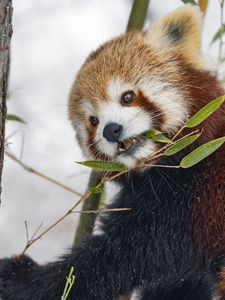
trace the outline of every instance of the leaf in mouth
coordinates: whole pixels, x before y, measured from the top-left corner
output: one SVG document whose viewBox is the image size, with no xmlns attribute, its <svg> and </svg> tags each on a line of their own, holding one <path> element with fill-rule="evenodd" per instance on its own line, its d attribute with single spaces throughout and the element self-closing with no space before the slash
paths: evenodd
<svg viewBox="0 0 225 300">
<path fill-rule="evenodd" d="M 118 145 L 118 153 L 120 154 L 127 151 L 133 147 L 134 146 L 140 144 L 143 140 L 144 139 L 140 136 L 141 137 L 130 138 L 119 142 Z"/>
<path fill-rule="evenodd" d="M 123 152 L 126 151 L 134 145 L 134 139 L 126 139 L 128 140 L 120 141 L 118 144 L 119 152 Z"/>
<path fill-rule="evenodd" d="M 163 143 L 170 144 L 174 142 L 172 141 L 163 135 L 162 132 L 161 132 L 157 130 L 151 130 L 147 131 L 144 135 L 145 137 L 154 141 Z"/>
</svg>

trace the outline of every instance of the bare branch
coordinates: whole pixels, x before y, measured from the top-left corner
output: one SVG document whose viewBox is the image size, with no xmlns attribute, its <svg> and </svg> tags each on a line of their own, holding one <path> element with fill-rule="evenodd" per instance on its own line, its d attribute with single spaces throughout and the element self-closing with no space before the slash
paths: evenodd
<svg viewBox="0 0 225 300">
<path fill-rule="evenodd" d="M 38 176 L 68 191 L 76 195 L 77 196 L 82 196 L 82 194 L 75 190 L 56 180 L 46 175 L 45 174 L 38 171 L 32 167 L 28 165 L 23 162 L 13 154 L 10 152 L 6 150 L 5 149 L 5 154 L 18 164 L 25 170 Z"/>
</svg>

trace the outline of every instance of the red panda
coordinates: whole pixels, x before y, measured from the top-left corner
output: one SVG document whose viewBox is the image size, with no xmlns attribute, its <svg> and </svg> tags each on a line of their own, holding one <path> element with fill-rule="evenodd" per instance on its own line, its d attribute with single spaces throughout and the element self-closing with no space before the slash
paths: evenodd
<svg viewBox="0 0 225 300">
<path fill-rule="evenodd" d="M 205 160 L 189 169 L 160 169 L 151 165 L 143 168 L 143 161 L 158 149 L 158 144 L 151 140 L 142 139 L 140 135 L 152 128 L 173 135 L 182 126 L 187 119 L 210 101 L 224 94 L 224 90 L 214 74 L 207 70 L 200 49 L 200 18 L 192 7 L 186 6 L 157 21 L 147 32 L 133 32 L 122 35 L 107 42 L 89 56 L 81 68 L 71 89 L 69 104 L 69 117 L 75 129 L 81 147 L 88 158 L 117 161 L 132 169 L 128 176 L 124 175 L 120 178 L 121 189 L 108 208 L 129 207 L 132 211 L 103 213 L 100 217 L 101 234 L 87 236 L 78 248 L 74 249 L 58 261 L 42 266 L 37 265 L 28 256 L 23 256 L 0 260 L 0 295 L 3 300 L 19 300 L 60 299 L 71 266 L 75 267 L 76 277 L 68 299 L 85 300 L 116 300 L 121 295 L 131 296 L 135 292 L 139 300 L 208 300 L 225 299 L 225 163 L 224 146 Z M 157 163 L 163 165 L 177 165 L 183 156 L 204 142 L 223 136 L 225 132 L 225 110 L 224 106 L 202 123 L 203 134 L 195 143 L 172 157 L 159 157 Z"/>
</svg>

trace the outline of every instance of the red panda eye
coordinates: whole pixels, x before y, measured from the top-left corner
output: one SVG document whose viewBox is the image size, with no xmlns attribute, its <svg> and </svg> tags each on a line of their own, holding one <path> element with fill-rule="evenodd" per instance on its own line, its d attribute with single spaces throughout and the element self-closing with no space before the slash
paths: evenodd
<svg viewBox="0 0 225 300">
<path fill-rule="evenodd" d="M 99 122 L 98 118 L 93 116 L 90 116 L 90 120 L 89 118 L 91 124 L 94 126 L 97 126 Z"/>
<path fill-rule="evenodd" d="M 121 96 L 121 101 L 120 101 L 122 105 L 126 105 L 130 104 L 134 101 L 135 97 L 135 95 L 134 91 L 128 91 L 124 92 Z"/>
</svg>

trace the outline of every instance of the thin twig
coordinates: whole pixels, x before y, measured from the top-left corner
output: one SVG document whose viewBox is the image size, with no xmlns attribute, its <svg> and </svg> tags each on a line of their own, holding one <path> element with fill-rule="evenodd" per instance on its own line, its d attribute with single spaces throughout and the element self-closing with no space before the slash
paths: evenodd
<svg viewBox="0 0 225 300">
<path fill-rule="evenodd" d="M 115 209 L 110 209 L 94 210 L 78 211 L 72 211 L 72 213 L 86 214 L 90 214 L 91 213 L 96 214 L 110 212 L 118 212 L 129 211 L 132 209 L 130 208 L 113 208 Z"/>
<path fill-rule="evenodd" d="M 6 150 L 5 149 L 5 154 L 18 164 L 25 170 L 38 176 L 68 191 L 76 195 L 77 196 L 81 197 L 82 195 L 82 194 L 75 190 L 56 180 L 38 171 L 32 167 L 28 165 L 23 162 L 13 154 L 10 152 Z"/>
<path fill-rule="evenodd" d="M 83 201 L 88 198 L 91 194 L 91 193 L 92 192 L 88 191 L 68 210 L 65 214 L 58 219 L 51 225 L 45 230 L 35 238 L 32 239 L 28 241 L 24 249 L 21 254 L 22 255 L 26 254 L 25 253 L 28 249 L 32 245 L 38 240 L 39 240 L 47 233 L 53 228 L 66 218 L 67 216 L 71 214 L 76 207 Z"/>
<path fill-rule="evenodd" d="M 199 129 L 196 130 L 191 132 L 183 137 L 180 138 L 176 140 L 176 143 L 182 140 L 183 140 L 183 139 L 195 134 L 199 133 Z M 201 132 L 202 134 L 203 130 L 203 128 Z"/>
<path fill-rule="evenodd" d="M 39 240 L 47 233 L 53 228 L 66 218 L 69 215 L 73 213 L 78 213 L 85 214 L 92 213 L 96 214 L 100 212 L 107 212 L 112 211 L 116 212 L 121 211 L 128 211 L 132 209 L 128 208 L 119 208 L 111 209 L 95 210 L 91 210 L 75 211 L 75 208 L 84 201 L 90 197 L 93 193 L 91 190 L 88 190 L 65 214 L 58 219 L 51 225 L 36 237 L 31 238 L 27 243 L 21 255 L 25 254 L 25 253 L 30 246 L 34 244 L 37 240 Z M 127 173 L 131 170 L 130 168 L 122 171 L 111 176 L 105 177 L 94 187 L 97 188 L 102 187 L 105 183 L 111 181 L 124 174 Z M 164 154 L 161 152 L 166 148 L 170 146 L 171 145 L 164 145 L 161 149 L 152 154 L 151 158 L 147 160 L 146 159 L 146 163 L 150 161 L 148 160 L 153 160 L 158 157 Z M 159 165 L 152 165 L 152 167 L 169 168 L 179 168 L 179 166 Z M 172 139 L 174 141 L 175 139 L 179 134 L 185 127 L 184 125 Z M 146 168 L 146 165 L 142 166 Z"/>
<path fill-rule="evenodd" d="M 178 135 L 179 137 L 179 135 L 186 127 L 184 124 L 173 137 L 172 140 L 173 142 L 175 140 Z"/>
<path fill-rule="evenodd" d="M 27 221 L 24 221 L 26 233 L 26 238 L 28 244 L 29 241 L 29 234 Z"/>
<path fill-rule="evenodd" d="M 28 249 L 32 245 L 38 240 L 39 240 L 47 233 L 53 228 L 66 218 L 68 216 L 73 213 L 74 213 L 75 208 L 84 201 L 89 198 L 92 194 L 92 192 L 91 191 L 87 191 L 69 210 L 62 216 L 58 219 L 46 229 L 36 237 L 28 241 L 24 249 L 21 254 L 23 256 Z M 116 178 L 128 171 L 127 169 L 126 171 L 122 171 L 112 176 L 107 179 L 107 182 Z M 100 187 L 102 184 L 106 182 L 106 180 L 102 181 L 95 187 Z"/>
<path fill-rule="evenodd" d="M 120 172 L 110 177 L 104 179 L 99 185 L 99 187 L 104 183 L 111 181 L 124 174 L 130 171 L 132 169 L 127 169 L 125 170 Z"/>
<path fill-rule="evenodd" d="M 39 231 L 43 224 L 43 221 L 37 228 L 33 234 L 31 238 L 31 240 L 35 238 L 35 237 Z"/>
<path fill-rule="evenodd" d="M 176 166 L 164 165 L 152 165 L 152 167 L 166 168 L 176 168 L 176 169 L 180 168 L 180 166 Z"/>
</svg>

